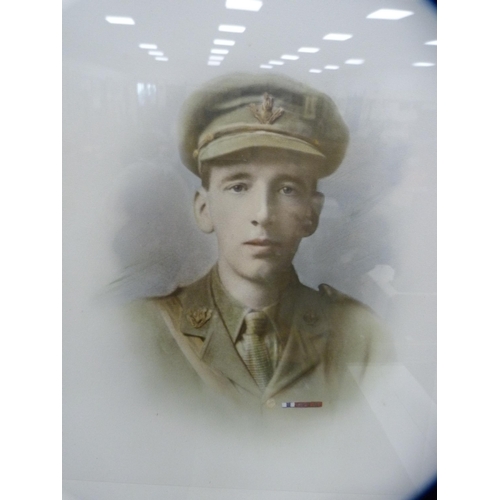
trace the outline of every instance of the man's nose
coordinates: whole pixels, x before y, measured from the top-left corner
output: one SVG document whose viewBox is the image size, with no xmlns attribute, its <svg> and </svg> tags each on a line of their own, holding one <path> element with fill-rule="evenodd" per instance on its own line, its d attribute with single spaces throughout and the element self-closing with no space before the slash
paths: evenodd
<svg viewBox="0 0 500 500">
<path fill-rule="evenodd" d="M 274 203 L 270 192 L 266 190 L 262 190 L 257 193 L 253 200 L 254 206 L 252 209 L 252 221 L 251 221 L 254 226 L 261 225 L 268 225 L 273 222 L 274 216 Z"/>
</svg>

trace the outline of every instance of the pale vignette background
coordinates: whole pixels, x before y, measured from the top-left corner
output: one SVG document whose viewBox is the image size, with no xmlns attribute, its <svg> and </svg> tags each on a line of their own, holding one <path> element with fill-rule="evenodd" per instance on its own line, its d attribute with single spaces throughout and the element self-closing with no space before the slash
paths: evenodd
<svg viewBox="0 0 500 500">
<path fill-rule="evenodd" d="M 399 499 L 423 486 L 435 470 L 435 73 L 417 74 L 390 68 L 382 72 L 342 73 L 328 79 L 313 79 L 311 74 L 286 73 L 332 95 L 351 130 L 351 144 L 341 170 L 320 185 L 327 199 L 318 232 L 303 243 L 295 262 L 301 280 L 313 288 L 324 281 L 370 305 L 391 326 L 398 362 L 387 369 L 383 386 L 366 387 L 365 401 L 347 406 L 334 422 L 305 417 L 299 428 L 293 426 L 256 436 L 252 422 L 242 419 L 219 426 L 197 401 L 179 401 L 165 377 L 156 344 L 131 324 L 123 310 L 125 302 L 140 296 L 167 292 L 179 282 L 188 282 L 209 268 L 215 257 L 215 245 L 195 228 L 190 206 L 197 180 L 180 164 L 176 144 L 176 115 L 183 100 L 210 75 L 206 72 L 194 80 L 182 74 L 153 75 L 137 68 L 112 66 L 78 52 L 79 42 L 69 35 L 64 63 L 64 232 L 64 489 L 76 498 L 154 498 L 168 491 L 172 498 L 252 498 L 241 496 L 244 490 L 259 491 L 260 498 L 280 498 L 278 491 L 291 491 L 298 498 L 337 498 L 348 495 Z M 246 64 L 234 69 L 258 71 Z M 72 7 L 84 9 L 83 1 Z"/>
</svg>

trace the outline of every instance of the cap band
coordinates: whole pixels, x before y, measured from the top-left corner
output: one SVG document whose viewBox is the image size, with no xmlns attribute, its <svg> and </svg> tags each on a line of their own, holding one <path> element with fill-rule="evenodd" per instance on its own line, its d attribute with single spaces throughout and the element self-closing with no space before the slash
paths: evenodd
<svg viewBox="0 0 500 500">
<path fill-rule="evenodd" d="M 233 137 L 238 134 L 262 132 L 272 135 L 277 135 L 286 136 L 308 144 L 319 152 L 318 148 L 320 144 L 319 140 L 308 137 L 298 134 L 292 134 L 288 131 L 277 129 L 277 128 L 259 124 L 254 125 L 246 124 L 236 124 L 217 130 L 216 132 L 207 134 L 201 137 L 198 146 L 198 148 L 193 151 L 193 158 L 198 158 L 202 149 L 215 140 L 225 136 L 229 137 Z"/>
<path fill-rule="evenodd" d="M 250 131 L 236 131 L 230 134 L 225 134 L 219 137 L 211 137 L 209 141 L 205 141 L 197 151 L 198 169 L 199 170 L 202 162 L 224 156 L 235 152 L 253 148 L 255 147 L 264 148 L 287 150 L 310 155 L 320 159 L 326 159 L 325 155 L 309 142 L 299 137 L 294 137 L 287 134 L 275 131 L 269 132 L 266 130 L 259 129 Z"/>
</svg>

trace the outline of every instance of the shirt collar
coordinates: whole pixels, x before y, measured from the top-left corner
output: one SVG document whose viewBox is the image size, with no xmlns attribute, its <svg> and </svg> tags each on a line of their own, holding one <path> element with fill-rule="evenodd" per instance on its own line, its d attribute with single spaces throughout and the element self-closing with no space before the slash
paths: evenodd
<svg viewBox="0 0 500 500">
<path fill-rule="evenodd" d="M 245 306 L 231 296 L 222 283 L 219 276 L 217 265 L 211 270 L 211 283 L 212 293 L 215 304 L 226 327 L 234 343 L 236 343 L 240 334 L 245 317 L 252 309 Z M 272 323 L 280 341 L 285 343 L 289 328 L 290 313 L 293 312 L 294 292 L 298 283 L 300 282 L 294 270 L 289 284 L 278 302 L 265 308 L 262 310 L 268 317 Z"/>
<path fill-rule="evenodd" d="M 221 282 L 217 267 L 215 265 L 211 272 L 211 280 L 212 292 L 215 304 L 226 327 L 234 343 L 235 344 L 246 314 L 252 310 L 246 307 L 230 295 Z"/>
</svg>

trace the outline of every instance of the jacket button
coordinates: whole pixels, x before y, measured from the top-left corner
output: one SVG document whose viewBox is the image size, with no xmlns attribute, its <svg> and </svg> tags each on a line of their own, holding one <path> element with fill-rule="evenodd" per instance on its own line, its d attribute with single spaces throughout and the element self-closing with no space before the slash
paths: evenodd
<svg viewBox="0 0 500 500">
<path fill-rule="evenodd" d="M 275 400 L 271 398 L 266 401 L 266 406 L 269 408 L 273 408 L 276 404 Z"/>
</svg>

